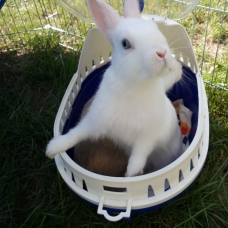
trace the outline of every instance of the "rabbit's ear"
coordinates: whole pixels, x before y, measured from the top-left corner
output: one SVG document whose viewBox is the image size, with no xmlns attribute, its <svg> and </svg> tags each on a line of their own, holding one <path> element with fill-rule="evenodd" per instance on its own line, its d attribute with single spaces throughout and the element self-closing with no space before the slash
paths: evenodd
<svg viewBox="0 0 228 228">
<path fill-rule="evenodd" d="M 87 5 L 91 14 L 91 15 L 95 22 L 97 26 L 106 36 L 111 43 L 113 36 L 113 30 L 120 20 L 120 15 L 108 4 L 102 0 L 87 0 Z"/>
<path fill-rule="evenodd" d="M 139 1 L 137 0 L 125 0 L 124 3 L 124 17 L 140 18 L 140 16 Z"/>
</svg>

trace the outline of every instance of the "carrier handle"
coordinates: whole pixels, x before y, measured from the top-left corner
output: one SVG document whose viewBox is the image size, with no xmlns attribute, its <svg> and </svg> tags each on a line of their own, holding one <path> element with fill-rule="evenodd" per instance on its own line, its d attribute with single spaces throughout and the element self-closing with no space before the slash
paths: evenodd
<svg viewBox="0 0 228 228">
<path fill-rule="evenodd" d="M 121 220 L 123 218 L 129 218 L 130 216 L 132 203 L 132 199 L 129 199 L 127 203 L 127 205 L 126 212 L 121 212 L 116 216 L 110 216 L 107 212 L 107 211 L 103 209 L 104 199 L 106 199 L 102 196 L 101 196 L 99 204 L 97 213 L 101 215 L 104 215 L 105 218 L 110 221 L 115 222 Z"/>
</svg>

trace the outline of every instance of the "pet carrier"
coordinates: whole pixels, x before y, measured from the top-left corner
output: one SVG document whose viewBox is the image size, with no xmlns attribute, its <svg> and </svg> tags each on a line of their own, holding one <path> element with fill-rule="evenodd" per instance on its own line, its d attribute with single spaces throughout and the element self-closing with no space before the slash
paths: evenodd
<svg viewBox="0 0 228 228">
<path fill-rule="evenodd" d="M 190 144 L 188 148 L 179 158 L 169 165 L 164 168 L 152 173 L 133 177 L 112 177 L 96 174 L 85 169 L 76 164 L 72 159 L 73 153 L 72 149 L 60 153 L 55 156 L 55 161 L 58 169 L 62 177 L 67 184 L 77 195 L 98 208 L 98 214 L 104 215 L 106 219 L 113 221 L 117 221 L 123 218 L 129 218 L 131 214 L 150 210 L 158 208 L 168 203 L 178 197 L 195 181 L 203 167 L 207 155 L 209 136 L 209 120 L 206 94 L 203 82 L 189 37 L 182 25 L 175 21 L 161 16 L 154 16 L 150 14 L 146 14 L 141 16 L 146 20 L 154 20 L 158 25 L 160 30 L 169 41 L 171 49 L 175 58 L 183 63 L 183 74 L 187 78 L 188 88 L 181 86 L 175 85 L 173 89 L 168 93 L 168 97 L 173 101 L 176 99 L 183 99 L 185 106 L 192 111 L 192 126 L 189 138 Z M 54 137 L 65 133 L 78 122 L 83 108 L 86 102 L 93 96 L 97 89 L 102 78 L 103 73 L 107 68 L 111 58 L 112 47 L 103 34 L 97 28 L 93 28 L 88 33 L 83 46 L 80 58 L 77 72 L 73 75 L 60 106 L 55 120 L 54 129 Z M 84 1 L 66 1 L 56 0 L 65 8 L 72 13 L 87 21 L 91 20 Z M 186 16 L 194 7 L 198 1 L 166 1 L 167 3 L 174 2 L 175 6 L 170 5 L 170 17 L 175 13 L 175 7 L 178 6 L 176 18 L 180 18 Z M 149 4 L 145 3 L 143 12 L 150 12 Z M 162 14 L 167 12 L 161 10 Z M 119 189 L 123 189 L 120 193 Z"/>
</svg>

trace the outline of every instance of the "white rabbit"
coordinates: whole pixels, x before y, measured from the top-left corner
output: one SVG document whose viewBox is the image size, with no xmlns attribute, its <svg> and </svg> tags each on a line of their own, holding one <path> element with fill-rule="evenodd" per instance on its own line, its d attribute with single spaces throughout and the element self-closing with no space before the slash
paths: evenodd
<svg viewBox="0 0 228 228">
<path fill-rule="evenodd" d="M 162 168 L 177 158 L 181 153 L 181 134 L 176 114 L 174 108 L 166 95 L 166 91 L 172 87 L 175 83 L 181 79 L 182 71 L 181 64 L 172 57 L 169 47 L 165 38 L 158 28 L 155 22 L 141 19 L 137 0 L 125 0 L 124 7 L 124 18 L 121 17 L 112 7 L 102 0 L 87 0 L 87 4 L 93 18 L 97 26 L 106 36 L 113 47 L 113 52 L 111 65 L 106 71 L 102 81 L 88 112 L 78 125 L 72 129 L 65 135 L 58 136 L 50 141 L 47 147 L 46 155 L 52 159 L 59 152 L 64 151 L 72 147 L 82 140 L 90 138 L 95 139 L 106 136 L 121 146 L 130 149 L 130 156 L 125 176 L 132 176 L 143 173 L 143 169 L 149 156 L 152 163 L 157 169 Z"/>
</svg>

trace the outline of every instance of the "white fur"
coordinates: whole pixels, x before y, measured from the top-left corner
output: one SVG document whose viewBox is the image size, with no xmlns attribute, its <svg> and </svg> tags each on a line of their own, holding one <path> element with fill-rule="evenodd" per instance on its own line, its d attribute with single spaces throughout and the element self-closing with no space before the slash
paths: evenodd
<svg viewBox="0 0 228 228">
<path fill-rule="evenodd" d="M 156 23 L 144 20 L 138 17 L 138 4 L 133 4 L 128 10 L 127 6 L 134 0 L 125 0 L 124 15 L 127 17 L 122 19 L 109 5 L 101 0 L 87 0 L 87 3 L 93 17 L 99 29 L 104 33 L 111 43 L 113 47 L 112 63 L 105 73 L 103 79 L 97 92 L 95 98 L 86 115 L 75 128 L 71 129 L 66 135 L 59 136 L 51 140 L 47 147 L 46 155 L 52 159 L 56 153 L 69 149 L 82 140 L 89 138 L 98 138 L 104 136 L 111 138 L 120 145 L 130 148 L 131 151 L 127 169 L 126 176 L 132 176 L 141 173 L 149 157 L 152 164 L 158 169 L 163 167 L 170 163 L 181 154 L 181 135 L 175 111 L 170 101 L 166 95 L 166 91 L 172 87 L 174 83 L 180 80 L 182 72 L 181 64 L 173 58 L 165 38 L 158 29 Z M 121 42 L 124 39 L 128 39 L 131 44 L 131 49 L 123 49 Z M 164 58 L 159 57 L 157 53 L 164 53 Z"/>
</svg>

